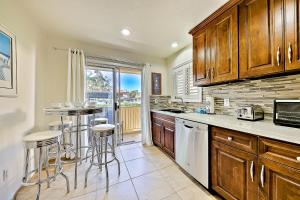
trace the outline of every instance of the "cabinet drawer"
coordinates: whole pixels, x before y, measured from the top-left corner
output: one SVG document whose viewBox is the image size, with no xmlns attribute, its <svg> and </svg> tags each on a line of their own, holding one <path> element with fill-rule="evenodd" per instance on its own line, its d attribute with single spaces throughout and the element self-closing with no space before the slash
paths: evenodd
<svg viewBox="0 0 300 200">
<path fill-rule="evenodd" d="M 212 127 L 212 139 L 223 143 L 251 153 L 257 154 L 258 144 L 258 138 L 255 136 L 240 132 L 217 127 Z"/>
<path fill-rule="evenodd" d="M 171 116 L 158 113 L 151 112 L 153 113 L 151 113 L 152 117 L 152 121 L 153 119 L 167 121 L 173 123 L 175 123 L 175 117 Z"/>
<path fill-rule="evenodd" d="M 259 143 L 259 151 L 260 157 L 275 161 L 280 163 L 297 169 L 300 170 L 300 145 L 297 145 L 279 141 L 274 140 L 265 138 L 260 138 Z"/>
</svg>

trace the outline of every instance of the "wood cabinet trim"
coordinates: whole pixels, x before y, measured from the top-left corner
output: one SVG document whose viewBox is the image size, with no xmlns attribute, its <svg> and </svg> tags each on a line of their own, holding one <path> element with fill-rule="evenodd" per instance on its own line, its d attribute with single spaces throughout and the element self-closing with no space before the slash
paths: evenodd
<svg viewBox="0 0 300 200">
<path fill-rule="evenodd" d="M 213 13 L 196 26 L 192 29 L 189 32 L 189 34 L 193 35 L 197 33 L 199 31 L 204 28 L 211 22 L 218 17 L 231 8 L 237 5 L 243 0 L 231 0 L 229 1 L 218 9 Z"/>
<path fill-rule="evenodd" d="M 212 139 L 237 148 L 248 152 L 250 153 L 257 154 L 258 148 L 258 137 L 256 136 L 245 133 L 218 127 L 212 127 L 211 131 L 212 133 Z"/>
<path fill-rule="evenodd" d="M 297 160 L 297 156 L 300 159 L 300 146 L 288 143 L 265 138 L 260 138 L 259 141 L 259 156 L 266 159 L 276 161 L 274 162 L 282 163 L 290 167 L 292 167 L 298 170 L 300 170 L 300 160 Z"/>
</svg>

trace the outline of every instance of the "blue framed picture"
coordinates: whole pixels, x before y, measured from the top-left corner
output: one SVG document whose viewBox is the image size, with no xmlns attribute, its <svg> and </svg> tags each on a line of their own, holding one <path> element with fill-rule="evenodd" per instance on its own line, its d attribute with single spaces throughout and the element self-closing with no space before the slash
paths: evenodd
<svg viewBox="0 0 300 200">
<path fill-rule="evenodd" d="M 16 69 L 17 71 L 16 52 L 16 39 L 14 34 L 10 32 L 4 27 L 0 25 L 0 96 L 16 96 L 17 94 L 17 74 Z"/>
</svg>

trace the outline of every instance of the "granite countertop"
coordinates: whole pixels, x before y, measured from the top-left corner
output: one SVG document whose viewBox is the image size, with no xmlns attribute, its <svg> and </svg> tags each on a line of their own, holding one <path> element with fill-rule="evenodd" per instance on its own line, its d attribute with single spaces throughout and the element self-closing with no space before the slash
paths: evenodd
<svg viewBox="0 0 300 200">
<path fill-rule="evenodd" d="M 300 128 L 294 128 L 282 126 L 275 125 L 272 120 L 251 121 L 239 120 L 233 116 L 213 114 L 213 115 L 194 113 L 182 113 L 178 114 L 164 111 L 154 110 L 150 110 L 153 112 L 159 113 L 176 117 L 184 119 L 198 122 L 211 125 L 225 128 L 243 132 L 256 135 L 270 138 L 279 140 L 293 143 L 300 144 Z"/>
</svg>

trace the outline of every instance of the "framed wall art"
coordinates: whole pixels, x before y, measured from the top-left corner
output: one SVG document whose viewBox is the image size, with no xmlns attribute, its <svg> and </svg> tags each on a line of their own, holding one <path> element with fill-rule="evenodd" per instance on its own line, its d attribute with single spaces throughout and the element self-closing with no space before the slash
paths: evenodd
<svg viewBox="0 0 300 200">
<path fill-rule="evenodd" d="M 4 27 L 0 25 L 0 96 L 13 97 L 17 96 L 17 65 L 16 44 L 16 38 L 14 34 L 9 31 Z"/>
<path fill-rule="evenodd" d="M 152 95 L 161 95 L 162 90 L 161 87 L 162 89 L 161 84 L 161 73 L 152 73 L 151 76 L 152 74 L 152 79 L 151 77 L 152 83 Z"/>
</svg>

